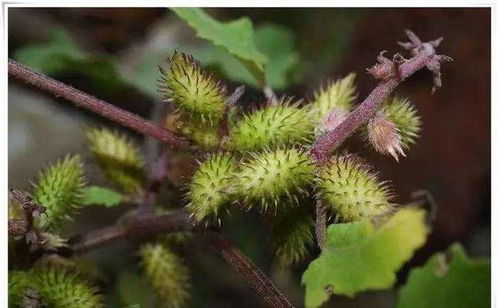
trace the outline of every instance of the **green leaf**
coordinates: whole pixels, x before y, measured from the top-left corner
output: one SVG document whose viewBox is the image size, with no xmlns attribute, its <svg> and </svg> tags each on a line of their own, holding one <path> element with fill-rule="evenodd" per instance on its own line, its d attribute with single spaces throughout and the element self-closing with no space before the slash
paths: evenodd
<svg viewBox="0 0 499 308">
<path fill-rule="evenodd" d="M 336 224 L 328 226 L 328 239 L 327 244 L 319 257 L 311 263 L 303 275 L 302 282 L 306 286 L 305 301 L 305 307 L 317 307 L 326 302 L 332 293 L 343 295 L 352 296 L 358 292 L 370 289 L 386 289 L 391 287 L 396 279 L 395 273 L 404 263 L 410 259 L 416 249 L 423 245 L 429 230 L 425 223 L 425 211 L 421 209 L 412 207 L 403 207 L 379 227 L 372 222 L 368 220 L 350 223 Z"/>
<path fill-rule="evenodd" d="M 118 72 L 116 63 L 110 58 L 105 56 L 89 54 L 82 50 L 71 38 L 68 33 L 61 28 L 55 28 L 52 32 L 51 37 L 48 41 L 42 43 L 26 45 L 19 49 L 14 54 L 14 58 L 20 62 L 30 67 L 43 72 L 49 75 L 54 75 L 68 72 L 72 74 L 76 73 L 86 76 L 94 88 L 98 91 L 102 91 L 111 92 L 120 90 L 125 86 L 125 82 Z"/>
<path fill-rule="evenodd" d="M 256 45 L 269 60 L 265 66 L 266 81 L 273 89 L 283 89 L 291 83 L 296 80 L 298 76 L 295 72 L 299 61 L 299 56 L 295 49 L 294 36 L 291 31 L 283 27 L 271 24 L 267 24 L 256 28 L 254 37 Z M 258 87 L 257 81 L 239 60 L 223 49 L 212 45 L 208 45 L 200 49 L 196 56 L 203 64 L 217 68 L 227 77 L 232 80 L 246 84 L 254 87 Z"/>
<path fill-rule="evenodd" d="M 157 81 L 161 75 L 156 67 L 159 63 L 163 63 L 166 55 L 171 55 L 175 50 L 192 55 L 211 71 L 222 77 L 257 88 L 259 87 L 256 79 L 238 59 L 223 48 L 215 46 L 209 43 L 198 45 L 183 44 L 179 42 L 174 46 L 166 44 L 160 48 L 141 53 L 134 63 L 129 63 L 130 70 L 122 73 L 123 78 L 130 84 L 145 93 L 153 97 L 161 97 L 161 93 L 157 91 Z M 267 82 L 274 90 L 282 90 L 300 78 L 298 67 L 299 63 L 299 56 L 296 50 L 294 33 L 285 27 L 271 24 L 266 24 L 255 28 L 254 40 L 259 50 L 267 56 L 269 60 L 265 66 L 265 71 Z"/>
<path fill-rule="evenodd" d="M 401 288 L 399 301 L 397 307 L 402 308 L 420 307 L 431 308 L 435 307 L 458 308 L 470 307 L 479 308 L 490 307 L 490 296 L 491 288 L 490 281 L 491 277 L 490 266 L 490 262 L 485 260 L 477 260 L 469 259 L 463 248 L 460 244 L 455 244 L 450 247 L 448 253 L 438 253 L 431 257 L 427 263 L 423 266 L 412 270 L 405 286 Z"/>
<path fill-rule="evenodd" d="M 104 187 L 94 186 L 89 186 L 84 189 L 84 194 L 82 204 L 85 205 L 103 205 L 107 207 L 113 207 L 119 205 L 123 201 L 124 197 L 123 195 L 113 190 Z"/>
<path fill-rule="evenodd" d="M 258 27 L 255 33 L 255 39 L 258 49 L 262 51 L 269 59 L 265 67 L 266 80 L 269 85 L 275 89 L 283 89 L 291 82 L 295 80 L 293 74 L 299 62 L 299 55 L 295 50 L 296 47 L 293 32 L 284 27 L 268 24 Z"/>
<path fill-rule="evenodd" d="M 223 48 L 233 55 L 237 57 L 244 65 L 255 77 L 260 85 L 265 84 L 264 67 L 268 60 L 266 56 L 258 50 L 255 43 L 253 27 L 251 21 L 245 17 L 229 22 L 220 22 L 214 19 L 200 8 L 173 8 L 172 10 L 181 18 L 185 20 L 197 33 L 199 37 L 210 41 L 215 45 Z"/>
<path fill-rule="evenodd" d="M 67 69 L 70 61 L 84 60 L 87 56 L 71 39 L 67 33 L 61 28 L 55 28 L 52 31 L 50 40 L 39 44 L 26 45 L 21 48 L 15 53 L 14 57 L 21 62 L 35 69 L 43 71 L 45 73 L 50 74 L 63 71 Z"/>
</svg>

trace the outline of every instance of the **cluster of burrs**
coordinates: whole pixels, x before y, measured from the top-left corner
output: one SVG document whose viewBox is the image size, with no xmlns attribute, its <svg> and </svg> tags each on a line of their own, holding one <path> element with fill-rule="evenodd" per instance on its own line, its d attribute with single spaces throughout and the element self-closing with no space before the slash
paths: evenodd
<svg viewBox="0 0 499 308">
<path fill-rule="evenodd" d="M 417 138 L 421 123 L 415 109 L 407 100 L 395 97 L 391 104 L 383 104 L 374 116 L 369 121 L 367 127 L 367 138 L 376 150 L 381 153 L 391 155 L 398 161 L 400 156 L 406 156 L 404 150 Z M 407 77 L 409 68 L 401 68 L 401 65 L 410 61 L 417 66 L 417 56 L 424 52 L 424 56 L 430 57 L 425 60 L 425 65 L 433 74 L 433 84 L 432 93 L 442 86 L 441 75 L 441 62 L 452 61 L 452 58 L 444 55 L 437 55 L 435 49 L 442 42 L 443 38 L 439 38 L 428 42 L 423 42 L 411 30 L 405 30 L 410 42 L 398 42 L 399 45 L 410 52 L 413 58 L 409 59 L 405 59 L 401 54 L 396 53 L 391 60 L 383 55 L 387 52 L 383 50 L 377 57 L 378 63 L 366 71 L 374 77 L 382 81 L 394 81 L 398 82 Z"/>
</svg>

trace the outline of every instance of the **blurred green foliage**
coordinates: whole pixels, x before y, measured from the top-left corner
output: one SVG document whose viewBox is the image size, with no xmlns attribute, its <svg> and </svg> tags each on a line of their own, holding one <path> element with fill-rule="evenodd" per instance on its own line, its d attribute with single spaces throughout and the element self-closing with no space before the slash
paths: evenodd
<svg viewBox="0 0 499 308">
<path fill-rule="evenodd" d="M 109 207 L 118 206 L 124 199 L 123 195 L 115 191 L 108 188 L 96 186 L 92 185 L 85 188 L 83 197 L 82 202 L 83 205 L 103 205 Z"/>
<path fill-rule="evenodd" d="M 134 63 L 130 73 L 125 75 L 126 80 L 145 93 L 154 97 L 161 97 L 156 88 L 160 73 L 156 68 L 159 63 L 164 64 L 166 57 L 171 55 L 175 50 L 192 55 L 211 70 L 230 80 L 257 88 L 257 80 L 238 59 L 222 48 L 210 44 L 194 45 L 180 44 L 176 46 L 165 46 L 164 50 L 146 53 Z M 279 90 L 288 87 L 300 78 L 300 73 L 298 69 L 299 55 L 296 50 L 294 34 L 287 28 L 271 24 L 266 24 L 257 27 L 255 31 L 255 41 L 258 47 L 269 59 L 265 69 L 268 84 L 273 88 Z"/>
<path fill-rule="evenodd" d="M 49 75 L 57 75 L 66 73 L 79 74 L 85 76 L 91 86 L 97 90 L 106 93 L 113 93 L 123 89 L 125 84 L 117 68 L 115 60 L 110 57 L 99 55 L 90 54 L 86 52 L 72 40 L 67 32 L 60 28 L 55 28 L 52 32 L 51 38 L 47 42 L 36 44 L 30 44 L 21 48 L 14 53 L 14 58 L 24 64 Z"/>
<path fill-rule="evenodd" d="M 415 308 L 419 307 L 432 308 L 440 307 L 453 308 L 469 307 L 482 308 L 490 307 L 491 283 L 491 269 L 489 260 L 479 259 L 470 259 L 466 254 L 463 247 L 459 244 L 455 244 L 450 247 L 449 251 L 442 253 L 438 253 L 431 257 L 427 263 L 423 266 L 412 270 L 405 286 L 401 288 L 399 301 L 397 307 L 400 308 Z"/>
<path fill-rule="evenodd" d="M 157 301 L 157 297 L 148 280 L 140 273 L 127 270 L 129 271 L 124 271 L 118 274 L 117 280 L 115 286 L 115 298 L 119 299 L 119 303 L 115 306 L 124 307 L 131 307 L 135 305 L 139 307 L 153 307 L 155 302 Z"/>
<path fill-rule="evenodd" d="M 224 77 L 236 82 L 258 88 L 257 78 L 248 70 L 246 65 L 226 49 L 212 44 L 188 44 L 179 42 L 176 46 L 167 46 L 163 49 L 157 51 L 137 54 L 139 58 L 135 60 L 129 71 L 124 71 L 117 58 L 86 52 L 72 40 L 68 32 L 61 28 L 54 28 L 51 38 L 43 43 L 25 45 L 14 53 L 14 58 L 24 64 L 50 75 L 55 76 L 68 73 L 83 76 L 96 91 L 107 93 L 115 93 L 131 86 L 152 97 L 160 97 L 157 88 L 157 81 L 160 76 L 157 66 L 164 63 L 165 59 L 176 50 L 191 54 L 200 61 L 203 66 L 207 66 Z M 257 27 L 254 33 L 255 48 L 268 60 L 263 68 L 267 82 L 271 87 L 278 90 L 286 88 L 299 78 L 298 64 L 300 59 L 296 47 L 294 34 L 287 28 L 271 24 L 265 24 Z"/>
</svg>

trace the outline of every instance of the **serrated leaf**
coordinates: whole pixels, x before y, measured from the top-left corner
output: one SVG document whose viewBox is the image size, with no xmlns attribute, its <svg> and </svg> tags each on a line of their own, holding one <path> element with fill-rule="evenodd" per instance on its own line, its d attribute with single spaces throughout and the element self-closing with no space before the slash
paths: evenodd
<svg viewBox="0 0 499 308">
<path fill-rule="evenodd" d="M 399 301 L 397 307 L 400 308 L 422 307 L 429 308 L 437 307 L 456 308 L 462 308 L 469 307 L 480 308 L 490 307 L 490 294 L 491 288 L 490 281 L 491 277 L 490 266 L 490 262 L 485 260 L 476 260 L 468 258 L 463 248 L 460 244 L 453 244 L 449 250 L 449 256 L 441 252 L 436 254 L 430 258 L 428 262 L 423 266 L 412 270 L 405 286 L 401 288 Z"/>
<path fill-rule="evenodd" d="M 299 56 L 295 49 L 294 37 L 292 32 L 288 29 L 283 27 L 271 24 L 266 24 L 256 28 L 254 37 L 256 45 L 261 52 L 266 55 L 269 60 L 265 66 L 266 81 L 268 85 L 277 90 L 284 88 L 297 79 L 296 68 L 299 61 Z M 251 73 L 233 56 L 223 49 L 212 45 L 208 45 L 198 51 L 192 53 L 204 64 L 220 70 L 223 75 L 232 80 L 246 84 L 254 87 L 258 87 L 257 81 Z"/>
<path fill-rule="evenodd" d="M 123 195 L 115 191 L 108 188 L 96 186 L 89 186 L 84 189 L 84 193 L 83 197 L 82 204 L 87 206 L 90 205 L 103 205 L 107 207 L 113 207 L 119 205 L 123 201 L 124 197 Z"/>
<path fill-rule="evenodd" d="M 396 272 L 413 254 L 415 250 L 424 244 L 428 232 L 428 228 L 425 223 L 425 210 L 412 207 L 406 207 L 401 209 L 379 227 L 369 220 L 340 224 L 333 224 L 328 227 L 327 244 L 319 257 L 311 263 L 302 276 L 302 282 L 306 287 L 305 302 L 305 307 L 317 307 L 327 301 L 332 293 L 342 295 L 352 296 L 358 292 L 370 289 L 386 289 L 391 287 L 396 279 Z"/>
<path fill-rule="evenodd" d="M 237 57 L 256 78 L 259 84 L 265 84 L 264 67 L 268 60 L 266 56 L 258 50 L 255 43 L 253 27 L 251 21 L 245 17 L 228 22 L 220 22 L 214 19 L 200 8 L 171 8 L 175 13 L 189 24 L 189 26 L 196 30 L 197 35 L 202 38 L 210 41 L 215 45 L 223 48 L 233 55 Z"/>
</svg>

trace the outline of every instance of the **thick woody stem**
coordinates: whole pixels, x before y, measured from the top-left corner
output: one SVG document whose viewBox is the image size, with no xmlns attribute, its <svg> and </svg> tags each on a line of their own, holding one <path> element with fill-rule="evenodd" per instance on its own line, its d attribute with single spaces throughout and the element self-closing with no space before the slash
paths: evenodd
<svg viewBox="0 0 499 308">
<path fill-rule="evenodd" d="M 58 97 L 62 97 L 79 107 L 87 109 L 104 117 L 143 134 L 157 139 L 164 142 L 173 147 L 180 147 L 189 145 L 187 141 L 173 132 L 156 125 L 148 120 L 99 99 L 40 73 L 36 72 L 12 59 L 9 59 L 8 68 L 9 75 L 26 83 L 51 93 Z"/>
<path fill-rule="evenodd" d="M 313 146 L 311 150 L 311 154 L 319 166 L 325 164 L 333 151 L 345 141 L 348 137 L 373 116 L 380 105 L 400 83 L 420 69 L 427 67 L 438 77 L 436 87 L 440 86 L 439 79 L 440 75 L 439 68 L 435 68 L 436 64 L 445 61 L 451 61 L 448 57 L 436 55 L 435 48 L 441 40 L 428 42 L 429 43 L 414 42 L 415 34 L 407 30 L 406 32 L 413 43 L 403 47 L 410 48 L 414 56 L 407 60 L 402 61 L 402 63 L 396 63 L 395 58 L 400 59 L 401 57 L 395 57 L 393 63 L 391 63 L 396 71 L 392 74 L 386 70 L 387 60 L 382 54 L 377 58 L 383 62 L 369 70 L 374 76 L 383 79 L 378 85 L 357 108 L 350 113 L 347 118 L 334 129 L 318 138 Z"/>
</svg>

